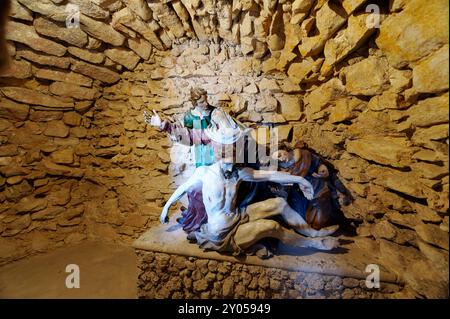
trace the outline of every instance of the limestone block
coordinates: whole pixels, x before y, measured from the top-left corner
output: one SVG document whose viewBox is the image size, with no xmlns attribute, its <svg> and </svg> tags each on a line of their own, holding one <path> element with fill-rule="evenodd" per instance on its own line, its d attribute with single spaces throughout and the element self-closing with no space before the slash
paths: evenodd
<svg viewBox="0 0 450 319">
<path fill-rule="evenodd" d="M 49 196 L 49 202 L 53 205 L 64 206 L 68 204 L 71 200 L 71 191 L 70 187 L 66 187 L 65 185 L 62 185 L 62 188 L 57 190 L 53 189 Z M 72 211 L 78 211 L 83 210 L 83 207 L 78 206 L 78 207 L 67 210 L 67 207 L 61 214 L 61 210 L 60 212 L 57 207 L 52 207 L 54 212 L 55 211 L 59 213 L 55 216 L 53 216 L 53 218 L 61 216 L 74 215 L 73 217 L 77 217 L 80 214 L 68 213 L 68 211 L 74 212 Z M 34 215 L 32 217 L 34 220 Z"/>
<path fill-rule="evenodd" d="M 70 97 L 81 100 L 92 100 L 99 97 L 102 94 L 95 88 L 86 88 L 68 83 L 64 82 L 53 82 L 49 87 L 50 92 L 56 95 L 66 97 Z"/>
<path fill-rule="evenodd" d="M 67 69 L 70 65 L 70 59 L 67 57 L 58 57 L 49 55 L 39 54 L 36 53 L 30 50 L 21 49 L 16 52 L 16 57 L 21 57 L 25 59 L 36 63 L 41 65 L 52 66 L 64 69 Z"/>
<path fill-rule="evenodd" d="M 20 4 L 17 0 L 12 0 L 11 3 L 11 8 L 9 14 L 9 16 L 14 18 L 17 19 L 28 21 L 33 21 L 33 16 L 31 11 L 25 7 Z"/>
<path fill-rule="evenodd" d="M 448 106 L 449 102 L 449 97 L 448 93 L 447 93 L 437 97 L 434 97 L 419 101 L 416 105 L 414 105 L 407 110 L 408 117 L 407 122 L 417 127 L 428 127 L 434 125 L 448 123 L 449 114 L 449 110 Z"/>
<path fill-rule="evenodd" d="M 5 96 L 15 101 L 33 105 L 38 105 L 51 108 L 60 109 L 73 109 L 74 105 L 73 102 L 69 102 L 65 100 L 61 100 L 55 97 L 48 95 L 32 90 L 24 88 L 14 87 L 2 87 L 0 90 Z"/>
<path fill-rule="evenodd" d="M 104 53 L 87 50 L 75 47 L 69 47 L 68 50 L 69 53 L 85 61 L 96 64 L 100 64 L 104 62 L 105 58 L 105 57 Z"/>
<path fill-rule="evenodd" d="M 33 196 L 28 196 L 23 198 L 19 201 L 15 207 L 15 210 L 19 213 L 27 213 L 36 212 L 45 209 L 47 206 L 47 199 L 43 198 L 36 198 Z"/>
<path fill-rule="evenodd" d="M 12 57 L 16 55 L 16 47 L 14 43 L 15 42 L 10 41 L 6 41 L 6 46 L 7 54 Z"/>
<path fill-rule="evenodd" d="M 419 93 L 438 93 L 449 89 L 449 45 L 447 44 L 429 56 L 421 60 L 413 69 L 413 89 Z"/>
<path fill-rule="evenodd" d="M 126 5 L 129 9 L 130 9 L 143 20 L 146 21 L 150 20 L 152 17 L 152 11 L 145 0 L 126 0 L 124 1 Z"/>
<path fill-rule="evenodd" d="M 349 93 L 353 95 L 366 95 L 371 96 L 380 94 L 389 87 L 389 79 L 387 61 L 384 59 L 372 56 L 348 67 L 343 71 L 346 81 L 346 88 Z"/>
<path fill-rule="evenodd" d="M 394 239 L 397 234 L 396 229 L 389 221 L 385 220 L 376 223 L 372 226 L 371 231 L 372 235 L 376 238 L 383 238 L 389 240 L 390 240 Z"/>
<path fill-rule="evenodd" d="M 26 175 L 30 173 L 30 170 L 17 164 L 10 161 L 13 158 L 9 157 L 4 157 L 5 162 L 1 163 L 9 166 L 3 167 L 2 166 L 0 172 L 6 177 L 8 177 L 20 175 Z"/>
<path fill-rule="evenodd" d="M 111 23 L 113 27 L 118 24 L 122 24 L 127 27 L 130 28 L 143 36 L 147 40 L 156 48 L 159 50 L 164 50 L 164 47 L 161 41 L 150 26 L 151 25 L 147 24 L 138 17 L 128 8 L 125 8 L 113 14 L 112 23 Z"/>
<path fill-rule="evenodd" d="M 289 121 L 294 120 L 299 120 L 302 114 L 303 108 L 303 101 L 298 97 L 300 96 L 292 95 L 281 95 L 283 96 L 278 96 L 277 99 L 279 101 L 280 105 L 280 109 L 282 114 L 285 119 Z"/>
<path fill-rule="evenodd" d="M 421 223 L 415 227 L 415 229 L 420 238 L 426 242 L 447 250 L 448 252 L 449 246 L 449 240 L 448 233 L 440 229 L 438 225 L 428 224 Z"/>
<path fill-rule="evenodd" d="M 255 106 L 255 111 L 258 112 L 276 112 L 278 104 L 277 99 L 271 95 L 265 94 L 262 98 L 258 100 Z"/>
<path fill-rule="evenodd" d="M 31 223 L 31 218 L 29 214 L 26 214 L 21 216 L 12 222 L 7 224 L 6 226 L 6 230 L 2 232 L 2 236 L 13 236 L 17 234 L 28 227 Z"/>
<path fill-rule="evenodd" d="M 128 47 L 132 50 L 139 56 L 145 60 L 149 59 L 152 52 L 152 45 L 146 40 L 142 38 L 134 38 L 136 39 L 129 38 L 127 44 L 128 42 Z"/>
<path fill-rule="evenodd" d="M 40 37 L 32 26 L 30 26 L 12 21 L 9 21 L 7 24 L 6 39 L 25 44 L 34 49 L 38 51 L 44 52 L 49 54 L 58 56 L 62 56 L 66 53 L 67 49 L 63 46 L 57 43 L 47 39 Z"/>
<path fill-rule="evenodd" d="M 63 122 L 68 125 L 71 126 L 78 126 L 80 125 L 82 120 L 82 116 L 75 112 L 65 112 L 63 116 Z"/>
<path fill-rule="evenodd" d="M 420 176 L 426 179 L 433 180 L 439 180 L 443 177 L 448 175 L 448 164 L 446 168 L 446 166 L 442 166 L 428 163 L 424 162 L 419 162 L 411 164 L 411 169 L 415 172 Z"/>
<path fill-rule="evenodd" d="M 63 226 L 72 226 L 77 225 L 81 223 L 81 216 L 83 215 L 84 209 L 82 206 L 77 206 L 79 207 L 73 208 L 68 209 L 58 217 L 62 218 L 57 221 L 58 225 Z"/>
<path fill-rule="evenodd" d="M 80 25 L 81 29 L 93 37 L 105 42 L 111 44 L 115 46 L 120 46 L 125 42 L 125 38 L 122 34 L 118 32 L 110 25 L 96 20 L 80 14 Z"/>
<path fill-rule="evenodd" d="M 72 127 L 70 130 L 70 135 L 71 135 L 78 138 L 83 138 L 87 137 L 88 132 L 86 128 L 82 127 Z M 69 124 L 65 122 L 65 123 L 69 125 Z"/>
<path fill-rule="evenodd" d="M 154 2 L 148 2 L 148 6 L 152 9 L 154 16 L 159 20 L 159 24 L 163 26 L 167 30 L 176 38 L 179 38 L 183 36 L 185 32 L 183 25 L 179 19 L 177 15 L 168 5 L 164 3 Z"/>
<path fill-rule="evenodd" d="M 120 48 L 115 48 L 111 49 L 105 50 L 105 55 L 115 62 L 120 64 L 126 67 L 127 69 L 132 70 L 135 68 L 140 59 L 141 58 L 132 51 L 126 49 Z"/>
<path fill-rule="evenodd" d="M 276 123 L 274 124 L 281 123 L 285 123 L 286 121 L 285 117 L 281 114 L 273 113 L 263 113 L 262 116 L 263 118 L 262 122 L 267 123 Z"/>
<path fill-rule="evenodd" d="M 110 15 L 109 11 L 97 5 L 92 1 L 80 0 L 70 0 L 70 3 L 77 5 L 81 13 L 95 19 L 107 19 Z"/>
<path fill-rule="evenodd" d="M 323 59 L 314 60 L 310 57 L 307 57 L 300 62 L 291 64 L 287 72 L 289 77 L 293 83 L 298 84 L 304 82 L 310 78 L 311 78 L 313 74 L 319 70 L 322 63 L 323 63 Z"/>
<path fill-rule="evenodd" d="M 92 37 L 88 37 L 88 43 L 85 49 L 94 50 L 100 49 L 101 45 L 102 47 L 103 42 L 100 40 Z"/>
<path fill-rule="evenodd" d="M 417 128 L 414 133 L 411 139 L 414 144 L 427 147 L 428 148 L 434 149 L 432 141 L 436 141 L 448 138 L 449 134 L 448 129 L 449 131 L 449 124 L 441 124 L 439 125 L 432 126 L 428 128 Z"/>
<path fill-rule="evenodd" d="M 55 4 L 48 0 L 34 1 L 36 0 L 16 0 L 21 4 L 27 8 L 32 11 L 40 14 L 46 17 L 48 17 L 55 21 L 65 22 L 67 16 L 67 12 L 65 10 L 65 6 L 59 6 Z"/>
<path fill-rule="evenodd" d="M 65 82 L 88 87 L 92 86 L 92 79 L 77 73 L 71 72 L 61 71 L 49 69 L 35 69 L 34 75 L 38 78 L 43 79 Z"/>
<path fill-rule="evenodd" d="M 94 104 L 93 101 L 75 101 L 75 110 L 78 112 L 83 114 L 87 112 L 93 105 Z"/>
<path fill-rule="evenodd" d="M 311 0 L 295 0 L 292 4 L 292 17 L 290 23 L 296 25 L 300 24 L 308 15 L 309 11 L 311 8 L 314 2 Z"/>
<path fill-rule="evenodd" d="M 277 51 L 282 49 L 284 46 L 284 27 L 283 14 L 282 10 L 277 10 L 273 15 L 269 30 L 269 35 L 267 39 L 267 43 L 271 52 Z"/>
<path fill-rule="evenodd" d="M 419 180 L 417 174 L 410 172 L 403 172 L 383 167 L 383 168 L 372 165 L 368 168 L 366 170 L 367 175 L 373 178 L 375 178 L 374 183 L 381 186 L 418 198 L 426 198 L 423 192 L 423 187 Z"/>
<path fill-rule="evenodd" d="M 418 241 L 418 246 L 421 252 L 428 258 L 432 265 L 433 265 L 439 270 L 442 272 L 442 277 L 444 278 L 448 278 L 448 252 L 446 252 L 440 249 L 434 247 L 422 241 Z"/>
<path fill-rule="evenodd" d="M 109 7 L 114 6 L 115 3 L 119 3 L 122 1 L 120 0 L 90 0 L 94 3 L 99 6 L 103 8 L 111 8 Z"/>
<path fill-rule="evenodd" d="M 426 56 L 448 43 L 449 34 L 448 21 L 449 8 L 447 0 L 441 0 L 424 2 L 420 0 L 406 1 L 404 10 L 397 14 L 389 15 L 381 25 L 380 31 L 376 41 L 377 45 L 386 55 L 391 65 L 397 68 L 401 68 Z"/>
<path fill-rule="evenodd" d="M 292 52 L 301 40 L 301 27 L 298 25 L 294 25 L 289 23 L 285 25 L 284 34 L 286 38 L 285 41 L 284 46 L 281 52 L 280 60 L 277 65 L 278 69 L 283 70 L 285 69 L 286 65 L 297 56 Z"/>
<path fill-rule="evenodd" d="M 286 78 L 285 80 L 279 81 L 278 82 L 283 93 L 291 94 L 292 93 L 299 93 L 302 91 L 299 85 L 293 82 L 290 78 Z"/>
<path fill-rule="evenodd" d="M 355 154 L 367 160 L 374 161 L 381 164 L 397 167 L 406 167 L 410 165 L 413 149 L 411 148 L 411 144 L 406 138 L 400 137 L 393 137 L 372 135 L 368 135 L 357 140 L 347 141 L 346 146 L 346 150 L 351 153 Z"/>
<path fill-rule="evenodd" d="M 391 67 L 390 66 L 389 71 L 390 78 L 389 78 L 391 86 L 390 90 L 397 93 L 401 92 L 410 87 L 412 82 L 412 71 L 410 70 L 398 70 Z"/>
<path fill-rule="evenodd" d="M 258 88 L 255 83 L 250 83 L 248 86 L 244 87 L 243 92 L 249 94 L 255 94 L 259 92 Z"/>
<path fill-rule="evenodd" d="M 34 19 L 33 24 L 37 33 L 46 36 L 58 39 L 78 47 L 84 47 L 88 42 L 88 35 L 79 28 L 68 28 L 65 26 L 60 26 L 54 22 L 41 17 Z"/>
<path fill-rule="evenodd" d="M 292 4 L 292 12 L 295 13 L 304 12 L 308 12 L 310 9 L 314 1 L 312 0 L 294 0 Z"/>
<path fill-rule="evenodd" d="M 58 164 L 72 164 L 74 161 L 74 153 L 73 149 L 69 148 L 64 148 L 66 149 L 59 150 L 51 153 L 51 157 L 52 161 Z"/>
<path fill-rule="evenodd" d="M 385 91 L 381 95 L 377 95 L 371 98 L 371 99 L 367 105 L 368 108 L 374 111 L 381 111 L 387 109 L 398 109 L 399 107 L 399 101 L 400 97 L 397 93 Z"/>
<path fill-rule="evenodd" d="M 273 79 L 263 78 L 259 84 L 258 85 L 260 91 L 269 91 L 275 93 L 279 93 L 281 90 L 279 86 L 276 81 L 276 80 Z"/>
<path fill-rule="evenodd" d="M 324 49 L 325 62 L 329 67 L 344 59 L 348 54 L 361 46 L 376 30 L 375 28 L 368 28 L 366 21 L 369 14 L 362 14 L 355 16 L 350 16 L 348 20 L 348 25 L 346 29 L 339 31 L 335 37 L 326 42 Z"/>
<path fill-rule="evenodd" d="M 9 62 L 8 67 L 0 71 L 0 78 L 3 77 L 11 77 L 19 79 L 24 79 L 28 78 L 32 75 L 31 70 L 31 64 L 28 62 L 24 60 L 13 60 Z"/>
<path fill-rule="evenodd" d="M 327 40 L 331 38 L 341 27 L 347 20 L 347 14 L 343 8 L 336 4 L 331 2 L 326 2 L 316 13 L 316 26 L 319 32 L 319 35 L 302 39 L 302 42 L 299 46 L 299 51 L 303 57 L 312 56 L 316 55 L 322 51 Z"/>
<path fill-rule="evenodd" d="M 69 127 L 64 124 L 63 122 L 59 121 L 50 121 L 52 122 L 48 122 L 47 127 L 44 132 L 44 135 L 48 136 L 59 137 L 67 137 L 69 133 Z"/>
<path fill-rule="evenodd" d="M 26 178 L 23 176 L 12 176 L 14 177 L 10 177 L 6 179 L 6 183 L 9 185 L 14 185 L 18 184 L 24 180 Z"/>
<path fill-rule="evenodd" d="M 426 149 L 421 149 L 421 150 L 415 153 L 412 157 L 412 159 L 414 159 L 429 162 L 444 162 L 448 160 L 448 156 L 442 152 Z"/>
<path fill-rule="evenodd" d="M 16 145 L 10 144 L 6 145 L 1 145 L 0 148 L 0 157 L 13 156 L 18 154 L 18 150 Z"/>
<path fill-rule="evenodd" d="M 389 212 L 385 215 L 391 223 L 407 227 L 413 229 L 420 222 L 420 218 L 415 214 L 412 213 L 404 214 L 394 211 L 390 212 Z"/>
<path fill-rule="evenodd" d="M 356 118 L 359 114 L 359 111 L 363 108 L 365 104 L 360 100 L 356 98 L 341 98 L 336 101 L 334 106 L 330 110 L 330 114 L 329 119 L 331 123 L 337 123 Z"/>
<path fill-rule="evenodd" d="M 288 141 L 289 136 L 292 131 L 292 125 L 281 125 L 274 128 L 274 132 L 273 136 L 270 137 L 273 139 L 275 139 L 276 143 L 282 142 L 284 141 Z"/>
<path fill-rule="evenodd" d="M 77 177 L 81 177 L 84 175 L 84 171 L 82 169 L 76 168 L 72 168 L 67 166 L 56 164 L 48 160 L 43 160 L 42 163 L 47 174 L 57 176 L 66 176 Z"/>
<path fill-rule="evenodd" d="M 342 3 L 343 8 L 344 8 L 348 15 L 352 14 L 355 10 L 362 6 L 367 0 L 343 0 Z"/>
<path fill-rule="evenodd" d="M 85 75 L 105 83 L 111 84 L 115 83 L 120 80 L 120 75 L 117 73 L 107 68 L 103 67 L 96 66 L 85 62 L 79 61 L 73 61 L 71 68 L 74 71 Z"/>
<path fill-rule="evenodd" d="M 306 106 L 305 108 L 307 116 L 310 117 L 314 114 L 319 112 L 323 110 L 332 103 L 336 100 L 344 96 L 345 96 L 345 88 L 342 83 L 339 79 L 334 78 L 319 87 L 306 96 L 304 100 Z"/>
</svg>

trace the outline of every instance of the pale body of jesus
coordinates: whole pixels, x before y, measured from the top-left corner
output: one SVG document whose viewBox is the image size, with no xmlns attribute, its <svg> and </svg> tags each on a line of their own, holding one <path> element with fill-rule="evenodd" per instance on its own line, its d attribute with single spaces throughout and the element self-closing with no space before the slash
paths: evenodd
<svg viewBox="0 0 450 319">
<path fill-rule="evenodd" d="M 302 177 L 291 175 L 285 172 L 276 171 L 254 170 L 250 168 L 237 168 L 231 163 L 222 160 L 212 165 L 198 167 L 187 181 L 178 187 L 166 203 L 160 217 L 161 224 L 168 222 L 168 210 L 178 200 L 192 187 L 202 185 L 203 199 L 208 217 L 208 221 L 196 235 L 197 239 L 202 238 L 208 240 L 208 236 L 214 237 L 216 241 L 219 234 L 224 234 L 234 227 L 239 214 L 248 214 L 248 221 L 242 224 L 237 225 L 234 234 L 234 242 L 240 249 L 245 250 L 262 239 L 268 237 L 277 238 L 289 246 L 308 247 L 325 250 L 330 250 L 337 246 L 337 239 L 333 237 L 324 237 L 336 231 L 336 226 L 316 230 L 310 227 L 304 219 L 295 211 L 291 208 L 283 198 L 273 198 L 249 205 L 244 211 L 236 208 L 236 201 L 240 182 L 245 181 L 254 182 L 269 181 L 284 184 L 297 183 L 307 199 L 311 200 L 314 196 L 312 185 Z M 291 229 L 285 228 L 270 217 L 281 216 L 283 220 Z"/>
</svg>

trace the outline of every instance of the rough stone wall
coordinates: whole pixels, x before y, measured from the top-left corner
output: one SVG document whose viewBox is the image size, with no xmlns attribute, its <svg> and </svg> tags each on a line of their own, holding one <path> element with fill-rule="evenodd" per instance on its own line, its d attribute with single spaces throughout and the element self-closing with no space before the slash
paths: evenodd
<svg viewBox="0 0 450 319">
<path fill-rule="evenodd" d="M 154 108 L 176 119 L 190 107 L 187 97 L 190 86 L 201 85 L 207 89 L 212 103 L 223 106 L 248 125 L 277 126 L 281 139 L 302 140 L 331 163 L 355 198 L 352 204 L 344 208 L 345 215 L 359 222 L 358 233 L 367 247 L 383 255 L 420 295 L 443 297 L 448 291 L 448 1 L 432 1 L 299 0 L 293 1 L 208 1 L 194 0 L 166 1 L 72 0 L 81 7 L 81 28 L 71 33 L 64 28 L 66 1 L 43 1 L 13 0 L 11 29 L 8 33 L 10 54 L 15 57 L 10 70 L 3 73 L 0 90 L 2 126 L 1 165 L 2 208 L 0 231 L 2 240 L 10 242 L 8 227 L 16 222 L 22 230 L 14 236 L 21 242 L 34 223 L 26 225 L 35 213 L 27 207 L 26 214 L 16 212 L 21 198 L 32 195 L 33 203 L 38 203 L 54 192 L 40 194 L 33 174 L 25 171 L 47 164 L 42 179 L 49 178 L 48 190 L 56 183 L 73 183 L 71 196 L 82 199 L 84 211 L 83 224 L 89 237 L 128 243 L 156 221 L 162 204 L 177 183 L 189 174 L 183 165 L 170 165 L 171 154 L 186 154 L 186 148 L 170 148 L 171 142 L 143 123 L 142 110 Z M 47 136 L 44 130 L 56 124 L 58 132 L 65 121 L 69 126 L 70 138 Z M 34 135 L 57 147 L 53 148 L 23 147 L 23 141 L 32 142 Z M 379 28 L 370 27 L 378 21 L 365 10 L 374 2 L 380 10 Z M 24 184 L 28 193 L 13 200 L 5 195 Z M 75 155 L 72 163 L 55 163 L 54 158 L 62 154 L 65 159 L 72 147 Z M 24 156 L 7 155 L 32 151 L 40 153 L 29 165 Z M 9 161 L 18 161 L 19 173 L 8 176 L 11 166 Z M 28 134 L 15 143 L 14 131 Z M 63 178 L 50 177 L 53 170 L 62 171 Z M 73 176 L 73 170 L 83 172 L 83 176 Z"/>
<path fill-rule="evenodd" d="M 354 299 L 395 298 L 405 296 L 401 285 L 381 282 L 380 288 L 375 289 L 367 288 L 365 281 L 360 279 L 310 273 L 290 271 L 272 268 L 220 261 L 137 250 L 139 271 L 138 280 L 138 298 L 177 299 L 208 299 L 212 298 L 247 299 L 303 299 L 307 298 L 312 299 Z"/>
</svg>

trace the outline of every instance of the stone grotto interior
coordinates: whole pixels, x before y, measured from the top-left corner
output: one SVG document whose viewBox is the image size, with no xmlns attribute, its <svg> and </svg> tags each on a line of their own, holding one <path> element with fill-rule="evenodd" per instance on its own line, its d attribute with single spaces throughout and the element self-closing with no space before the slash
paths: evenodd
<svg viewBox="0 0 450 319">
<path fill-rule="evenodd" d="M 449 202 L 449 79 L 449 0 L 78 0 L 0 0 L 6 25 L 0 28 L 3 38 L 0 78 L 0 298 L 284 298 L 448 298 Z M 170 224 L 160 225 L 161 210 L 176 188 L 193 175 L 195 164 L 177 159 L 192 157 L 193 147 L 182 145 L 145 121 L 144 111 L 155 111 L 169 122 L 180 123 L 185 113 L 192 109 L 191 90 L 200 87 L 207 92 L 208 104 L 221 109 L 245 126 L 258 145 L 266 146 L 273 142 L 301 143 L 324 161 L 345 187 L 351 200 L 339 208 L 353 231 L 333 234 L 340 246 L 329 251 L 279 246 L 272 258 L 262 259 L 254 255 L 235 255 L 202 249 L 189 241 L 177 221 L 181 208 L 189 204 L 185 197 L 170 210 Z M 67 289 L 67 264 L 79 264 L 80 289 Z M 379 282 L 371 287 L 367 277 L 376 274 Z"/>
</svg>

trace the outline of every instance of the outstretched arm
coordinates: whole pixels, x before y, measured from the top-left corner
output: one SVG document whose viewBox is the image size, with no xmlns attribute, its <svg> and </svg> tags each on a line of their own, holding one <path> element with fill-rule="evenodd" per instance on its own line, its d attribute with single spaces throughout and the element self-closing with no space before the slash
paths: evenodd
<svg viewBox="0 0 450 319">
<path fill-rule="evenodd" d="M 198 171 L 198 169 L 196 169 L 191 177 L 184 183 L 179 186 L 171 196 L 164 206 L 164 207 L 160 216 L 160 220 L 161 224 L 168 223 L 169 219 L 168 216 L 169 208 L 175 203 L 192 187 L 198 183 L 201 183 L 201 179 L 198 177 L 201 175 Z"/>
<path fill-rule="evenodd" d="M 258 170 L 254 170 L 250 168 L 244 168 L 239 171 L 239 175 L 242 180 L 255 182 L 262 181 L 268 181 L 282 184 L 293 183 L 297 183 L 307 199 L 311 200 L 314 195 L 314 191 L 312 185 L 307 180 L 300 176 L 292 175 L 286 172 L 274 171 Z"/>
<path fill-rule="evenodd" d="M 183 126 L 176 123 L 172 123 L 167 120 L 162 120 L 158 114 L 154 109 L 153 111 L 153 115 L 149 114 L 148 112 L 144 111 L 144 119 L 146 123 L 159 129 L 160 131 L 168 133 L 172 140 L 187 146 L 202 144 L 209 144 L 211 141 L 209 137 L 206 134 L 203 129 L 194 129 Z"/>
<path fill-rule="evenodd" d="M 159 129 L 160 131 L 168 133 L 171 139 L 184 145 L 191 146 L 194 142 L 193 135 L 193 131 L 185 127 L 183 127 L 175 123 L 172 123 L 167 120 L 162 120 L 158 113 L 154 109 L 152 114 L 150 114 L 146 111 L 144 111 L 144 119 L 146 123 L 150 125 Z"/>
</svg>

